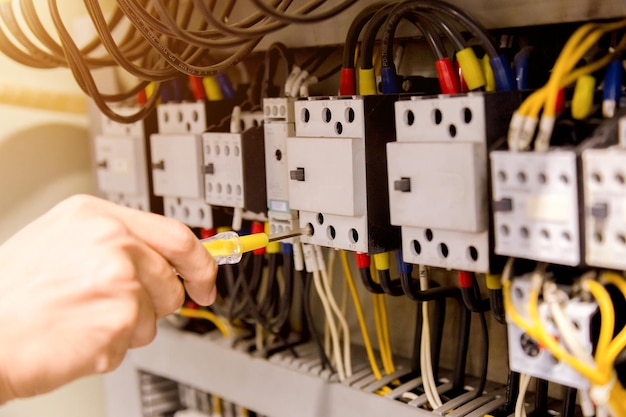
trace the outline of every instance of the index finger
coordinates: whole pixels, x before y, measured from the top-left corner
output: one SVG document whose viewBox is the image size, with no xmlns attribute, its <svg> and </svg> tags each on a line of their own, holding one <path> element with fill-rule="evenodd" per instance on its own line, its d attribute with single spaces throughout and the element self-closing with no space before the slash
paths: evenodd
<svg viewBox="0 0 626 417">
<path fill-rule="evenodd" d="M 209 305 L 215 300 L 215 280 L 217 272 L 217 263 L 187 226 L 176 220 L 152 213 L 139 211 L 114 204 L 107 201 L 102 201 L 108 213 L 121 222 L 137 237 L 164 257 L 176 270 L 183 278 L 185 287 L 192 299 L 202 305 Z"/>
</svg>

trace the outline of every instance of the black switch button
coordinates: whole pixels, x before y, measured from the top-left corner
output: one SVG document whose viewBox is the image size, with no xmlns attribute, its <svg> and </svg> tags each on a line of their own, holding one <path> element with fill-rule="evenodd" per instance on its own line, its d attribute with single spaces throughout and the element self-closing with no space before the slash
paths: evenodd
<svg viewBox="0 0 626 417">
<path fill-rule="evenodd" d="M 411 182 L 409 177 L 403 177 L 399 180 L 394 181 L 394 190 L 404 192 L 410 192 L 411 190 Z"/>
<path fill-rule="evenodd" d="M 215 173 L 215 168 L 213 163 L 208 163 L 204 168 L 204 172 L 205 174 L 209 174 L 211 175 Z"/>
<path fill-rule="evenodd" d="M 152 166 L 153 170 L 165 170 L 165 165 L 164 160 L 160 160 L 160 161 L 153 163 Z"/>
<path fill-rule="evenodd" d="M 597 219 L 604 219 L 608 217 L 608 204 L 606 203 L 597 203 L 591 207 L 591 216 Z"/>
<path fill-rule="evenodd" d="M 511 212 L 513 209 L 513 203 L 511 198 L 504 198 L 499 201 L 494 201 L 493 204 L 493 210 L 496 212 Z"/>
<path fill-rule="evenodd" d="M 300 167 L 295 170 L 290 171 L 290 178 L 291 180 L 300 181 L 305 181 L 305 169 Z"/>
</svg>

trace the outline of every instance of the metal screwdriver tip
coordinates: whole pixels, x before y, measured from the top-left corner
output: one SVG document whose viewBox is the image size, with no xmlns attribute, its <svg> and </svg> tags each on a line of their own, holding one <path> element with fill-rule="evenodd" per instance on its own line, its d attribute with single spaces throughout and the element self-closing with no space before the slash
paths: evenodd
<svg viewBox="0 0 626 417">
<path fill-rule="evenodd" d="M 268 235 L 268 242 L 274 242 L 283 240 L 304 235 L 309 235 L 312 233 L 311 226 L 307 225 L 306 227 L 285 232 Z"/>
</svg>

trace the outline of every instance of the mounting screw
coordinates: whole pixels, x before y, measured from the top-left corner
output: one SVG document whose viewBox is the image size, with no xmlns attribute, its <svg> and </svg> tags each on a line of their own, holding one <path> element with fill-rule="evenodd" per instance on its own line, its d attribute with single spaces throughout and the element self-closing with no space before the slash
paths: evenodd
<svg viewBox="0 0 626 417">
<path fill-rule="evenodd" d="M 305 172 L 304 168 L 299 167 L 295 170 L 290 171 L 290 178 L 291 180 L 300 181 L 305 181 Z"/>
<path fill-rule="evenodd" d="M 409 177 L 403 177 L 399 180 L 394 181 L 394 190 L 404 192 L 410 192 L 411 190 L 411 182 Z"/>
</svg>

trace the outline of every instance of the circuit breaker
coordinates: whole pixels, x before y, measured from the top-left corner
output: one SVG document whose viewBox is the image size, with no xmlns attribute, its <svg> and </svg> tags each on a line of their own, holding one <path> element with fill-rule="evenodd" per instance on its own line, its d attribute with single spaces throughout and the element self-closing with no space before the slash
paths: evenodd
<svg viewBox="0 0 626 417">
<path fill-rule="evenodd" d="M 568 386 L 583 389 L 589 389 L 589 381 L 564 362 L 558 360 L 547 350 L 515 324 L 509 321 L 508 328 L 509 363 L 511 370 Z M 593 346 L 591 338 L 593 318 L 597 311 L 597 304 L 593 301 L 584 301 L 579 298 L 574 298 L 565 303 L 565 315 L 574 324 L 575 332 L 574 337 L 586 352 L 593 352 Z M 530 290 L 530 273 L 512 280 L 511 288 L 512 304 L 525 320 L 530 320 L 528 315 L 524 313 L 527 309 Z M 541 300 L 538 307 L 539 317 L 546 327 L 547 331 L 557 340 L 562 340 L 552 318 L 549 305 Z"/>
<path fill-rule="evenodd" d="M 292 230 L 298 224 L 298 214 L 296 210 L 292 210 L 289 201 L 289 175 L 287 145 L 288 137 L 295 136 L 294 98 L 267 98 L 263 100 L 264 118 L 265 154 L 267 190 L 268 218 L 270 225 L 270 231 L 274 233 Z"/>
<path fill-rule="evenodd" d="M 622 270 L 626 269 L 626 200 L 624 196 L 626 192 L 626 149 L 618 147 L 603 149 L 590 149 L 582 152 L 584 203 L 585 231 L 585 257 L 586 263 L 592 266 L 617 269 Z"/>
<path fill-rule="evenodd" d="M 385 144 L 395 139 L 393 127 L 393 108 L 394 96 L 364 96 L 358 97 L 312 98 L 295 102 L 296 136 L 287 140 L 289 183 L 289 203 L 291 209 L 299 210 L 299 222 L 301 227 L 311 224 L 314 234 L 300 239 L 306 243 L 373 254 L 399 247 L 399 230 L 390 225 L 387 192 L 387 165 L 385 157 Z"/>
<path fill-rule="evenodd" d="M 202 144 L 201 133 L 205 131 L 208 125 L 217 122 L 228 115 L 229 108 L 216 102 L 197 101 L 186 103 L 169 103 L 161 105 L 157 108 L 159 133 L 151 135 L 151 164 L 154 194 L 164 197 L 164 214 L 192 226 L 209 228 L 213 226 L 212 210 L 205 202 L 204 193 Z"/>
<path fill-rule="evenodd" d="M 397 141 L 387 144 L 387 156 L 389 168 L 389 195 L 392 224 L 401 226 L 403 255 L 406 262 L 468 271 L 487 272 L 491 270 L 490 232 L 487 155 L 488 147 L 502 137 L 506 131 L 512 112 L 519 101 L 517 94 L 499 93 L 487 94 L 472 93 L 458 96 L 414 97 L 398 101 L 395 106 Z"/>
<path fill-rule="evenodd" d="M 151 113 L 146 119 L 130 124 L 123 124 L 114 122 L 102 114 L 101 119 L 102 133 L 94 137 L 94 151 L 98 189 L 105 198 L 118 204 L 137 209 L 161 213 L 163 206 L 162 199 L 154 196 L 151 191 L 152 180 L 151 173 L 147 168 L 149 151 L 149 135 L 155 132 L 157 127 L 155 113 Z M 134 110 L 129 108 L 128 114 Z"/>
<path fill-rule="evenodd" d="M 581 240 L 579 206 L 578 158 L 574 149 L 557 148 L 545 153 L 496 151 L 491 153 L 491 161 L 493 188 L 493 205 L 496 243 L 495 250 L 497 254 L 565 265 L 575 266 L 581 263 L 582 244 Z"/>
<path fill-rule="evenodd" d="M 261 114 L 241 113 L 241 126 L 236 126 L 242 133 L 227 133 L 209 132 L 202 134 L 202 148 L 204 164 L 202 168 L 203 187 L 206 203 L 211 205 L 237 208 L 241 208 L 254 213 L 264 213 L 267 209 L 266 197 L 265 174 L 264 140 Z"/>
</svg>

